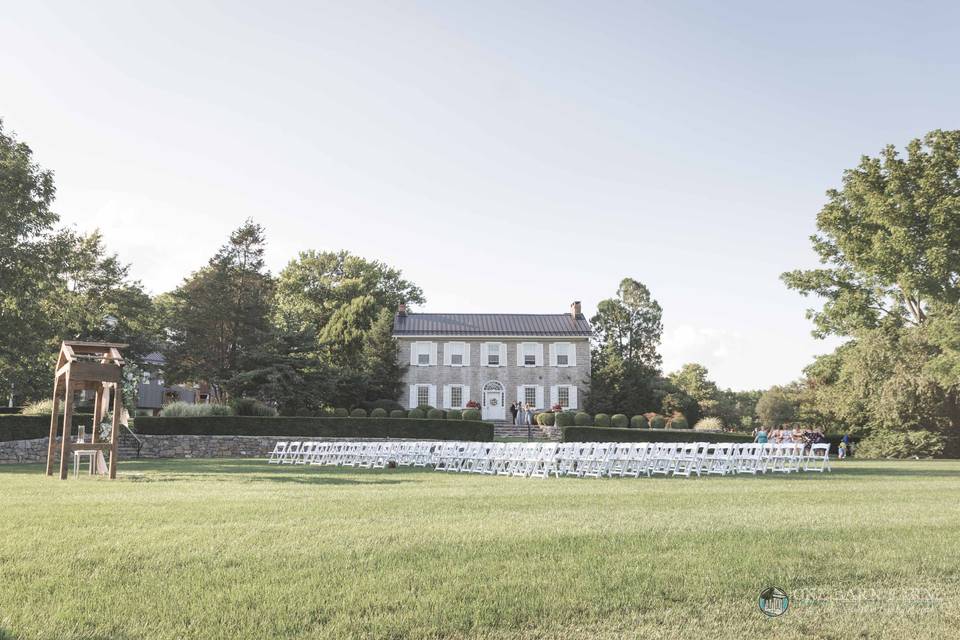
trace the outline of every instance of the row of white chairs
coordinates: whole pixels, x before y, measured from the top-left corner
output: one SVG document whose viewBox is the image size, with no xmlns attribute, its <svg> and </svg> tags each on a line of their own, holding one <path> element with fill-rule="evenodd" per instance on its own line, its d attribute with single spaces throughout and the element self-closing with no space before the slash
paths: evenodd
<svg viewBox="0 0 960 640">
<path fill-rule="evenodd" d="M 813 472 L 831 471 L 828 442 L 811 445 L 788 443 L 628 443 L 512 443 L 461 441 L 287 441 L 277 443 L 267 462 L 275 464 L 383 468 L 389 466 L 433 467 L 436 471 L 545 478 L 549 476 L 599 477 L 684 476 Z"/>
</svg>

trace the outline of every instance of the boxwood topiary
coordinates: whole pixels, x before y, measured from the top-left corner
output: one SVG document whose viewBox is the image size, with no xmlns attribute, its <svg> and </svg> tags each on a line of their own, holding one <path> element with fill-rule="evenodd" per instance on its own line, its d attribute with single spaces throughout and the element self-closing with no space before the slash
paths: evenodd
<svg viewBox="0 0 960 640">
<path fill-rule="evenodd" d="M 578 426 L 591 426 L 593 423 L 593 418 L 588 414 L 584 412 L 577 412 L 574 417 L 574 424 Z"/>
<path fill-rule="evenodd" d="M 611 426 L 619 428 L 625 428 L 629 426 L 629 420 L 625 414 L 616 414 L 611 417 Z"/>
<path fill-rule="evenodd" d="M 333 417 L 348 417 L 349 413 L 347 409 L 343 408 L 335 408 L 333 412 Z"/>
<path fill-rule="evenodd" d="M 568 411 L 564 411 L 556 414 L 555 418 L 555 422 L 556 426 L 561 427 L 574 426 L 574 413 Z"/>
<path fill-rule="evenodd" d="M 666 426 L 666 419 L 660 415 L 656 415 L 650 419 L 649 424 L 650 428 L 655 429 L 664 429 Z"/>
<path fill-rule="evenodd" d="M 609 427 L 611 424 L 611 420 L 609 415 L 604 413 L 599 413 L 594 416 L 594 426 L 603 427 Z"/>
<path fill-rule="evenodd" d="M 630 420 L 630 428 L 648 428 L 649 423 L 646 417 L 642 415 L 634 415 Z"/>
<path fill-rule="evenodd" d="M 374 407 L 370 413 L 370 417 L 387 417 L 388 415 L 387 410 L 380 407 Z"/>
<path fill-rule="evenodd" d="M 461 420 L 463 416 L 462 415 L 462 411 L 454 409 L 454 410 L 447 411 L 446 415 L 446 419 L 451 420 Z"/>
<path fill-rule="evenodd" d="M 443 410 L 437 409 L 430 409 L 427 413 L 427 419 L 444 419 L 445 415 Z"/>
<path fill-rule="evenodd" d="M 408 418 L 417 419 L 421 419 L 426 418 L 426 413 L 419 408 L 415 408 L 410 410 L 407 415 Z"/>
<path fill-rule="evenodd" d="M 407 417 L 407 412 L 402 409 L 394 409 L 396 410 L 391 410 L 389 414 L 391 418 L 403 418 Z"/>
<path fill-rule="evenodd" d="M 359 407 L 354 409 L 350 413 L 350 417 L 367 417 L 367 411 Z"/>
<path fill-rule="evenodd" d="M 546 426 L 554 426 L 556 419 L 556 414 L 552 412 L 544 412 L 538 415 L 540 419 L 539 424 Z"/>
<path fill-rule="evenodd" d="M 678 416 L 673 418 L 670 422 L 669 427 L 672 429 L 689 429 L 689 424 L 685 417 L 681 416 Z"/>
<path fill-rule="evenodd" d="M 468 409 L 464 411 L 463 410 L 462 419 L 468 421 L 477 421 L 481 419 L 481 412 L 476 409 Z"/>
</svg>

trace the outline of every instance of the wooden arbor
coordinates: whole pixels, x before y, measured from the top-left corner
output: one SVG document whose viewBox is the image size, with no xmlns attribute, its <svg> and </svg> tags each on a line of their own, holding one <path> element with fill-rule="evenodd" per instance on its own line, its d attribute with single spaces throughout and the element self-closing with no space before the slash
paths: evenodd
<svg viewBox="0 0 960 640">
<path fill-rule="evenodd" d="M 46 475 L 52 475 L 55 453 L 55 440 L 58 430 L 59 413 L 61 398 L 64 402 L 60 462 L 60 479 L 67 479 L 69 460 L 75 452 L 86 452 L 92 455 L 91 475 L 103 453 L 109 451 L 109 463 L 108 474 L 111 479 L 116 478 L 117 451 L 122 409 L 121 375 L 124 362 L 119 351 L 128 345 L 111 343 L 64 341 L 61 346 L 55 376 Z M 95 391 L 94 413 L 91 438 L 89 442 L 71 440 L 74 393 L 83 390 Z M 99 442 L 99 425 L 109 405 L 111 387 L 114 391 L 112 428 L 109 442 Z"/>
</svg>

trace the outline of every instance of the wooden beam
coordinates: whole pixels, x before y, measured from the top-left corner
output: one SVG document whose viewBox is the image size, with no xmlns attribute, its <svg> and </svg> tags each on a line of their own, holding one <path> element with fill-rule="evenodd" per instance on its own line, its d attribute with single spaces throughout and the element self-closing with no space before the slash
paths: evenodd
<svg viewBox="0 0 960 640">
<path fill-rule="evenodd" d="M 51 417 L 46 466 L 45 474 L 50 477 L 53 472 L 53 462 L 55 451 L 55 440 L 57 432 L 59 413 L 59 378 L 55 378 L 54 385 L 53 394 L 52 413 Z"/>
<path fill-rule="evenodd" d="M 70 440 L 72 423 L 73 409 L 73 384 L 69 373 L 66 378 L 63 423 L 63 435 L 61 444 L 60 477 L 61 480 L 66 480 L 68 476 L 68 465 L 71 449 L 71 444 Z"/>
<path fill-rule="evenodd" d="M 123 408 L 122 399 L 122 389 L 118 383 L 114 391 L 114 400 L 112 424 L 111 443 L 109 465 L 109 479 L 116 479 L 117 459 L 121 412 Z"/>
</svg>

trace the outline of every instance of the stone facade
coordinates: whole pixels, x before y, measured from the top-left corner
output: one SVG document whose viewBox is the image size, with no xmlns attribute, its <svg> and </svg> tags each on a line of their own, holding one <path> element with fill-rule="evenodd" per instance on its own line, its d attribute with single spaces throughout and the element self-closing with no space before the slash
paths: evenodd
<svg viewBox="0 0 960 640">
<path fill-rule="evenodd" d="M 589 386 L 590 366 L 590 347 L 588 339 L 579 337 L 537 337 L 521 338 L 505 337 L 478 339 L 473 338 L 409 337 L 398 337 L 398 361 L 407 367 L 404 380 L 406 391 L 400 399 L 401 405 L 408 409 L 414 404 L 415 392 L 411 387 L 418 385 L 432 385 L 435 398 L 432 406 L 448 408 L 444 396 L 445 385 L 463 385 L 469 387 L 468 396 L 463 398 L 464 405 L 469 399 L 484 404 L 483 390 L 488 383 L 500 383 L 505 394 L 504 405 L 525 401 L 519 394 L 518 386 L 529 385 L 541 388 L 541 405 L 537 409 L 550 409 L 553 398 L 551 392 L 556 385 L 569 385 L 577 388 L 572 408 L 583 408 Z M 558 366 L 551 364 L 550 344 L 569 343 L 575 351 L 575 363 L 571 366 Z M 517 345 L 522 343 L 542 345 L 535 350 L 541 355 L 538 366 L 525 366 L 519 361 Z M 489 366 L 483 359 L 483 347 L 485 343 L 504 343 L 506 347 L 500 366 Z M 431 357 L 431 365 L 412 365 L 411 348 L 418 343 L 427 343 L 432 356 L 435 347 L 435 358 Z M 453 343 L 464 343 L 469 357 L 465 357 L 463 366 L 450 365 L 444 351 Z"/>
</svg>

